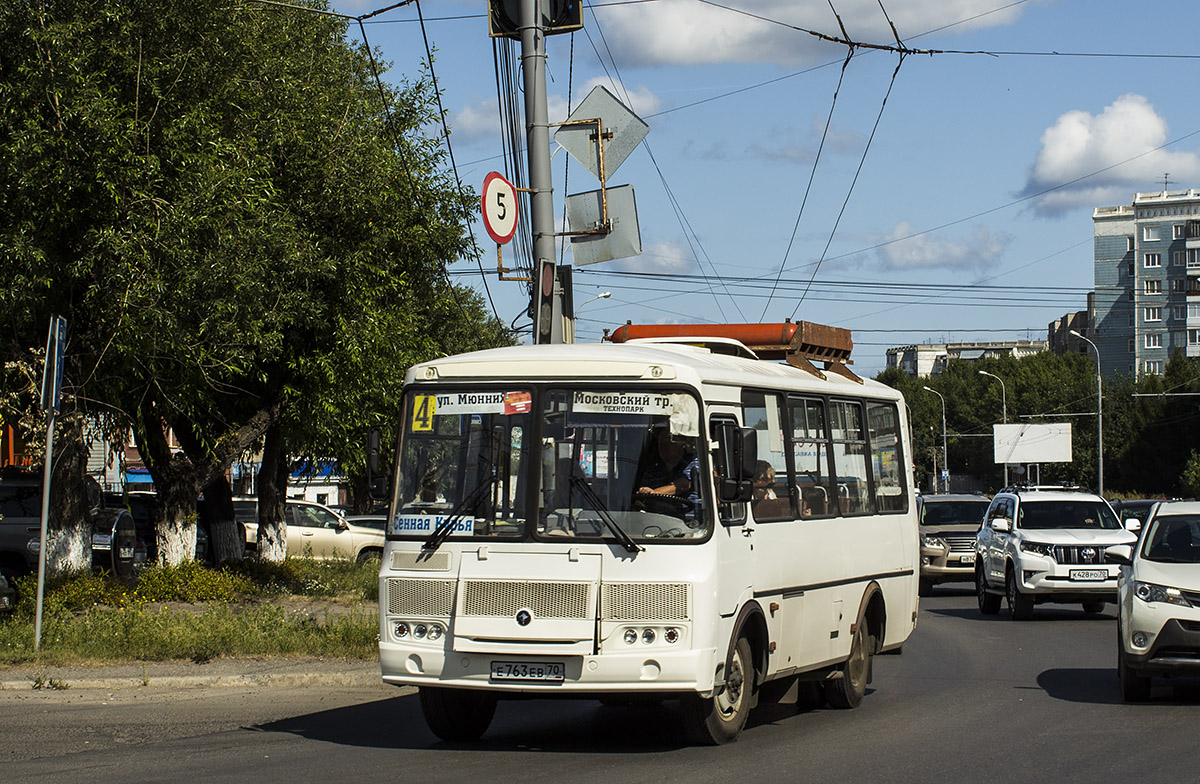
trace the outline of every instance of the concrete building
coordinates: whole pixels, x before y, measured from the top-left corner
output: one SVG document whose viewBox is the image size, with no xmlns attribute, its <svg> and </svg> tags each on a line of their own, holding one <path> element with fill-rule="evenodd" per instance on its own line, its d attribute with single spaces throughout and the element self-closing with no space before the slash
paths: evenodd
<svg viewBox="0 0 1200 784">
<path fill-rule="evenodd" d="M 1093 308 L 1093 294 L 1088 294 L 1088 309 L 1067 314 L 1048 324 L 1048 349 L 1058 356 L 1069 352 L 1074 353 L 1085 353 L 1089 350 L 1086 343 L 1074 335 L 1070 334 L 1073 330 L 1085 336 L 1091 337 L 1090 314 Z"/>
<path fill-rule="evenodd" d="M 971 342 L 934 344 L 918 344 L 887 349 L 887 367 L 900 369 L 911 376 L 928 377 L 939 375 L 951 361 L 970 361 L 1007 356 L 1022 358 L 1047 350 L 1047 342 L 1042 340 L 1020 340 L 1016 341 Z"/>
<path fill-rule="evenodd" d="M 1092 331 L 1085 333 L 1099 348 L 1102 374 L 1109 376 L 1118 374 L 1137 375 L 1162 373 L 1171 354 L 1178 349 L 1190 356 L 1200 356 L 1200 189 L 1137 193 L 1130 205 L 1094 209 L 1094 294 L 1089 308 Z"/>
</svg>

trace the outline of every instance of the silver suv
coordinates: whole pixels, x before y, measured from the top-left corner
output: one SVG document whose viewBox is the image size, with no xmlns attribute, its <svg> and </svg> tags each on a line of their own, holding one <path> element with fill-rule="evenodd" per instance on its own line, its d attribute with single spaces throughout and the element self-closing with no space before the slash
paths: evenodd
<svg viewBox="0 0 1200 784">
<path fill-rule="evenodd" d="M 1036 603 L 1081 603 L 1086 613 L 1102 613 L 1106 602 L 1116 601 L 1118 564 L 1105 556 L 1105 547 L 1136 542 L 1137 536 L 1125 528 L 1104 499 L 1092 493 L 1078 490 L 1006 488 L 993 498 L 976 538 L 975 579 L 979 610 L 986 615 L 999 612 L 1002 597 L 1006 598 L 1012 619 L 1029 619 Z"/>
</svg>

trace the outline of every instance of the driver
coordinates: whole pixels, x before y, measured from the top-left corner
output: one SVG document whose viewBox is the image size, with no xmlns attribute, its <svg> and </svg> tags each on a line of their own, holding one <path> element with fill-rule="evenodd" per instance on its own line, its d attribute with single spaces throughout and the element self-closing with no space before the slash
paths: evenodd
<svg viewBox="0 0 1200 784">
<path fill-rule="evenodd" d="M 652 439 L 653 453 L 642 475 L 641 483 L 637 489 L 638 494 L 666 495 L 688 499 L 695 504 L 699 504 L 699 488 L 695 486 L 693 478 L 698 475 L 698 458 L 687 451 L 687 439 L 670 434 L 667 428 L 657 428 Z"/>
</svg>

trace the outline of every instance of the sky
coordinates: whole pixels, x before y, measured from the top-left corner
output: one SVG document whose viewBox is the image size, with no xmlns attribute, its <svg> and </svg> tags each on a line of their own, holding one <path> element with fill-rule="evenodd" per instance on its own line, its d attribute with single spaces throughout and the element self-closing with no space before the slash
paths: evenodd
<svg viewBox="0 0 1200 784">
<path fill-rule="evenodd" d="M 1136 192 L 1200 188 L 1200 59 L 1194 43 L 1195 1 L 1011 0 L 594 0 L 584 3 L 584 30 L 547 38 L 549 120 L 558 123 L 597 85 L 605 86 L 650 126 L 649 134 L 607 182 L 634 188 L 643 254 L 574 268 L 577 342 L 597 342 L 605 329 L 633 323 L 780 322 L 789 317 L 851 329 L 855 372 L 872 377 L 885 368 L 887 347 L 951 341 L 1045 339 L 1049 321 L 1084 308 L 1093 282 L 1092 209 L 1131 203 Z M 493 41 L 487 35 L 486 0 L 426 0 L 413 3 L 381 13 L 364 23 L 369 42 L 391 66 L 385 80 L 418 75 L 430 45 L 458 177 L 477 193 L 489 171 L 506 171 Z M 482 255 L 451 264 L 452 280 L 480 291 L 503 321 L 528 330 L 526 284 L 498 280 L 496 246 L 479 220 L 472 224 Z M 564 195 L 596 190 L 600 182 L 552 143 L 555 209 L 561 228 Z M 386 0 L 331 0 L 333 10 L 356 17 L 387 7 Z M 859 45 L 847 64 L 848 47 L 813 33 L 895 48 L 897 35 L 911 55 Z M 512 243 L 503 248 L 506 267 L 517 264 Z M 523 215 L 517 233 L 531 231 Z"/>
</svg>

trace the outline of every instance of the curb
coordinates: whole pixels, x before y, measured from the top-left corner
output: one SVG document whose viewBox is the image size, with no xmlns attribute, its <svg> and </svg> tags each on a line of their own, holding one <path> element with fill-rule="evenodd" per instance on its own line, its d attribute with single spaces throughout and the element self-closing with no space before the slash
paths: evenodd
<svg viewBox="0 0 1200 784">
<path fill-rule="evenodd" d="M 34 688 L 34 677 L 0 682 L 0 691 L 66 691 L 72 689 L 116 689 L 149 688 L 180 689 L 202 687 L 271 687 L 292 688 L 316 685 L 336 685 L 357 687 L 382 685 L 382 680 L 377 672 L 337 672 L 333 673 L 290 673 L 235 675 L 152 676 L 134 677 L 104 677 L 96 678 L 46 675 L 47 682 L 54 681 L 63 684 L 59 689 L 49 686 L 39 689 Z"/>
</svg>

